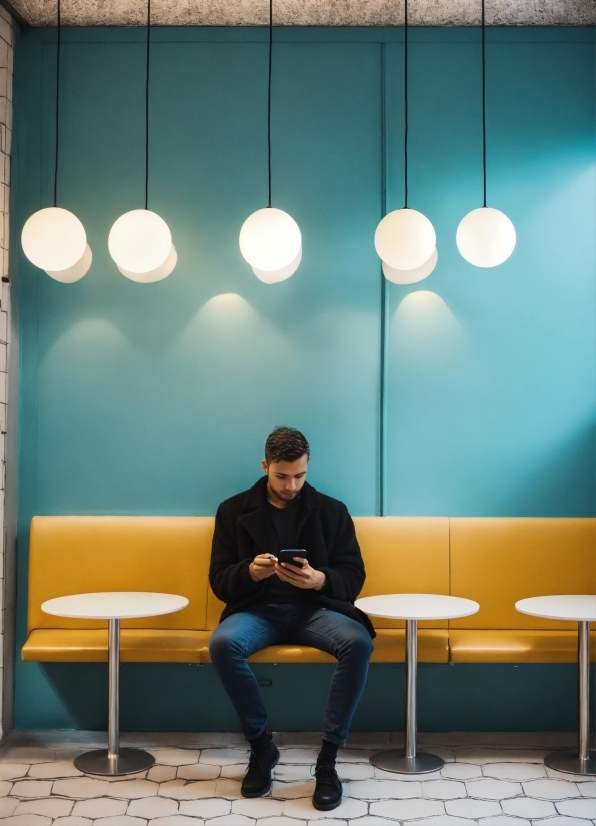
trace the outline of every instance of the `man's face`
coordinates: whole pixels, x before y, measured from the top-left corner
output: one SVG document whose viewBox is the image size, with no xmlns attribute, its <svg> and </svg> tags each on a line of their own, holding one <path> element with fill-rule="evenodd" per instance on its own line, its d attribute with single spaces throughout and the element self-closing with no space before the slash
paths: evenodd
<svg viewBox="0 0 596 826">
<path fill-rule="evenodd" d="M 292 462 L 272 462 L 268 463 L 264 460 L 262 464 L 263 470 L 267 474 L 269 491 L 273 499 L 281 505 L 286 505 L 293 501 L 299 494 L 305 482 L 308 464 L 308 456 L 306 454 Z"/>
</svg>

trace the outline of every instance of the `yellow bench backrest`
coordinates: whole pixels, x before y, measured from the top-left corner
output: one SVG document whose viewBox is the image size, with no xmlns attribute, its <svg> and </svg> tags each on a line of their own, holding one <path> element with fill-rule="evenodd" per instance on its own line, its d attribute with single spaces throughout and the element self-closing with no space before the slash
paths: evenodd
<svg viewBox="0 0 596 826">
<path fill-rule="evenodd" d="M 596 593 L 596 520 L 569 518 L 451 518 L 450 523 L 451 567 L 451 593 L 455 596 L 467 597 L 480 602 L 480 611 L 474 616 L 451 621 L 450 628 L 487 629 L 515 629 L 572 630 L 571 623 L 531 617 L 515 611 L 515 601 L 528 597 L 555 594 Z"/>
<path fill-rule="evenodd" d="M 95 591 L 114 591 L 119 590 L 167 592 L 187 596 L 190 605 L 184 610 L 163 616 L 122 622 L 124 627 L 172 629 L 202 629 L 206 628 L 207 577 L 214 518 L 205 517 L 37 516 L 32 519 L 30 540 L 29 575 L 28 630 L 39 628 L 92 628 L 105 626 L 105 622 L 68 619 L 48 615 L 40 609 L 44 601 L 58 596 Z"/>
<path fill-rule="evenodd" d="M 569 629 L 569 624 L 527 617 L 515 611 L 514 602 L 524 597 L 560 593 L 594 593 L 596 588 L 596 519 L 545 519 L 397 517 L 356 517 L 354 521 L 368 575 L 361 596 L 400 592 L 450 593 L 479 601 L 481 609 L 478 615 L 450 622 L 451 628 L 502 629 Z M 53 617 L 41 611 L 41 603 L 53 597 L 92 591 L 129 590 L 161 591 L 185 595 L 191 603 L 185 610 L 164 616 L 123 622 L 124 627 L 203 630 L 216 628 L 223 606 L 207 585 L 214 517 L 39 516 L 32 519 L 29 564 L 28 631 L 37 628 L 94 628 L 106 623 Z M 396 627 L 404 624 L 376 618 L 372 619 L 376 628 Z M 435 622 L 424 625 L 444 627 L 445 623 Z"/>
<path fill-rule="evenodd" d="M 424 593 L 449 594 L 449 519 L 437 517 L 356 517 L 354 523 L 367 574 L 364 586 L 360 596 L 394 593 Z M 403 627 L 405 623 L 373 617 L 372 621 L 375 628 Z M 421 623 L 421 627 L 446 627 L 447 623 L 436 621 L 431 623 Z"/>
</svg>

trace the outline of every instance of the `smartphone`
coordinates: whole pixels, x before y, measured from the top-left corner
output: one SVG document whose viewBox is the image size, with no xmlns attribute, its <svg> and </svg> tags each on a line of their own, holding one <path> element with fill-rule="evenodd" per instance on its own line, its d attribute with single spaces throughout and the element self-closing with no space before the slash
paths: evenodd
<svg viewBox="0 0 596 826">
<path fill-rule="evenodd" d="M 301 563 L 294 560 L 294 557 L 300 557 L 306 560 L 307 553 L 305 549 L 285 549 L 278 552 L 278 562 L 282 564 L 282 562 L 291 564 L 298 568 L 302 567 Z"/>
</svg>

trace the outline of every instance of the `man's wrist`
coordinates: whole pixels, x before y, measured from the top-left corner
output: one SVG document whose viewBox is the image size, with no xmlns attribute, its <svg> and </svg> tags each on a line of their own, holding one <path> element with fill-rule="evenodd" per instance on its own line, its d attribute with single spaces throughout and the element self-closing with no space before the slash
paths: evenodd
<svg viewBox="0 0 596 826">
<path fill-rule="evenodd" d="M 319 582 L 315 585 L 314 589 L 318 591 L 322 590 L 324 587 L 326 583 L 326 575 L 321 571 L 316 571 L 319 576 Z"/>
</svg>

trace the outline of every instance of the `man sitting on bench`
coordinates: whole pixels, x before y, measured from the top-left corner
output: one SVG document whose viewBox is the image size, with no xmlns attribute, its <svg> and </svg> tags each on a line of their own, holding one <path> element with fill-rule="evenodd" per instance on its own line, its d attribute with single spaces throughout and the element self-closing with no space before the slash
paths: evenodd
<svg viewBox="0 0 596 826">
<path fill-rule="evenodd" d="M 305 481 L 310 455 L 307 439 L 297 430 L 281 426 L 268 437 L 262 466 L 266 475 L 251 488 L 223 502 L 217 510 L 209 576 L 214 594 L 227 605 L 209 646 L 212 663 L 238 715 L 242 729 L 251 746 L 249 766 L 240 788 L 244 797 L 257 797 L 269 792 L 273 768 L 279 760 L 279 752 L 268 731 L 266 713 L 255 677 L 246 660 L 250 655 L 269 645 L 288 644 L 311 646 L 327 652 L 338 660 L 330 688 L 323 724 L 322 745 L 315 768 L 316 784 L 312 803 L 318 810 L 331 810 L 340 805 L 343 790 L 335 768 L 338 747 L 344 743 L 366 680 L 374 631 L 368 618 L 353 605 L 366 576 L 351 516 L 343 503 L 320 493 Z M 306 555 L 290 555 L 292 562 L 279 561 L 280 550 L 306 551 Z"/>
</svg>

